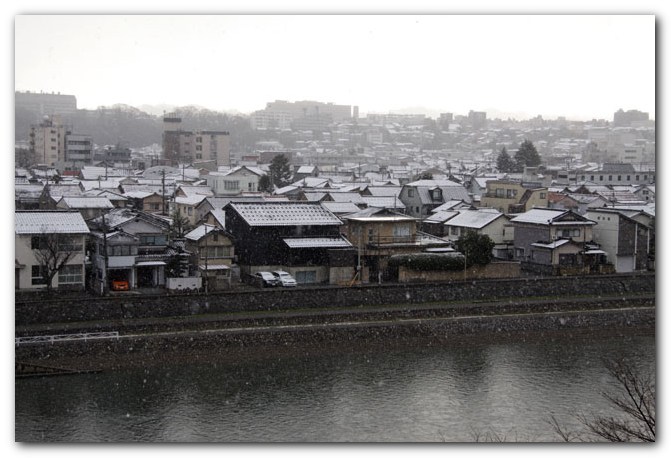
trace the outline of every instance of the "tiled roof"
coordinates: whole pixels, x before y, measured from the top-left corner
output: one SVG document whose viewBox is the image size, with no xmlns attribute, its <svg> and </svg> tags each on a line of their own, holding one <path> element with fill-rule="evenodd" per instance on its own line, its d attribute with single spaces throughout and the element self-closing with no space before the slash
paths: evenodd
<svg viewBox="0 0 671 458">
<path fill-rule="evenodd" d="M 296 225 L 300 226 L 307 225 L 339 225 L 343 223 L 332 213 L 327 209 L 318 203 L 300 202 L 279 202 L 247 203 L 233 202 L 228 205 L 233 209 L 251 226 L 283 226 Z"/>
<path fill-rule="evenodd" d="M 79 212 L 43 211 L 17 211 L 15 214 L 15 234 L 37 234 L 48 233 L 71 234 L 85 234 L 89 233 L 88 226 Z"/>
<path fill-rule="evenodd" d="M 348 248 L 352 247 L 351 243 L 342 237 L 310 237 L 306 238 L 287 238 L 283 239 L 289 248 Z"/>
</svg>

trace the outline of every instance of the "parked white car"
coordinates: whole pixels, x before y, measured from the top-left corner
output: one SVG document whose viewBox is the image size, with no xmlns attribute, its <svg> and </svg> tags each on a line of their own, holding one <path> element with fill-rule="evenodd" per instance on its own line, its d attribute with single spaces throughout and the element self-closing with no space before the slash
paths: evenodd
<svg viewBox="0 0 671 458">
<path fill-rule="evenodd" d="M 295 279 L 288 273 L 284 271 L 272 271 L 273 275 L 279 279 L 280 283 L 283 287 L 293 287 L 297 286 L 297 283 Z"/>
</svg>

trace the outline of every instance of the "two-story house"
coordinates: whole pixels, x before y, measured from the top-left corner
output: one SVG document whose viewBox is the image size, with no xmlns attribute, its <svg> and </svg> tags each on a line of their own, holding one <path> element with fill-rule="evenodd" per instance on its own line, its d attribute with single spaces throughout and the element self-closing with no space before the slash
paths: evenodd
<svg viewBox="0 0 671 458">
<path fill-rule="evenodd" d="M 523 213 L 537 207 L 548 207 L 548 188 L 539 186 L 537 183 L 526 183 L 521 181 L 505 180 L 491 180 L 486 182 L 486 192 L 481 196 L 480 207 L 494 208 L 503 213 Z"/>
<path fill-rule="evenodd" d="M 234 255 L 234 248 L 232 237 L 223 229 L 214 225 L 206 224 L 201 224 L 185 235 L 185 250 L 191 254 L 192 258 L 191 264 L 197 271 L 197 275 L 204 279 L 203 286 L 207 291 L 220 290 L 231 286 L 232 270 Z"/>
<path fill-rule="evenodd" d="M 85 289 L 86 240 L 90 230 L 78 211 L 15 211 L 15 290 L 35 290 L 47 288 L 49 282 L 52 289 Z"/>
<path fill-rule="evenodd" d="M 60 209 L 79 211 L 83 218 L 87 220 L 95 218 L 115 207 L 109 199 L 105 197 L 62 197 L 56 207 Z"/>
<path fill-rule="evenodd" d="M 606 208 L 588 210 L 586 216 L 597 223 L 594 229 L 594 240 L 601 245 L 601 249 L 606 252 L 609 260 L 614 266 L 616 272 L 620 273 L 647 270 L 654 236 L 654 228 L 637 218 L 636 212 Z"/>
<path fill-rule="evenodd" d="M 582 273 L 586 270 L 592 271 L 605 262 L 603 258 L 603 252 L 593 240 L 593 227 L 598 223 L 572 211 L 542 208 L 535 208 L 514 217 L 510 221 L 514 230 L 514 259 L 520 261 L 522 270 L 543 274 Z"/>
<path fill-rule="evenodd" d="M 508 259 L 512 258 L 513 236 L 512 228 L 506 215 L 494 209 L 483 208 L 478 210 L 458 210 L 458 214 L 448 219 L 444 222 L 446 238 L 454 243 L 462 236 L 471 231 L 478 233 L 480 235 L 487 235 L 495 244 L 493 250 L 493 257 L 501 259 Z"/>
<path fill-rule="evenodd" d="M 356 213 L 342 216 L 345 225 L 342 229 L 343 233 L 354 246 L 357 252 L 357 263 L 360 282 L 376 282 L 390 279 L 391 275 L 387 268 L 389 259 L 392 255 L 416 253 L 431 249 L 449 248 L 451 243 L 417 230 L 417 219 L 407 215 L 396 213 L 387 209 L 369 207 Z"/>
<path fill-rule="evenodd" d="M 259 192 L 258 184 L 261 177 L 267 173 L 256 167 L 246 166 L 239 166 L 227 172 L 212 172 L 205 176 L 207 184 L 213 191 L 216 196 L 236 195 L 245 192 Z"/>
<path fill-rule="evenodd" d="M 88 222 L 93 235 L 92 258 L 92 266 L 94 270 L 93 290 L 103 292 L 113 288 L 115 282 L 127 282 L 130 289 L 148 287 L 163 287 L 165 283 L 165 267 L 167 262 L 174 253 L 169 246 L 168 236 L 170 225 L 167 220 L 146 212 L 142 212 L 129 209 L 115 209 L 104 215 Z"/>
<path fill-rule="evenodd" d="M 471 199 L 467 191 L 461 184 L 448 180 L 419 180 L 404 185 L 399 195 L 399 199 L 402 201 L 406 208 L 406 213 L 415 218 L 422 219 L 428 217 L 433 209 L 451 200 L 457 200 L 470 203 Z"/>
<path fill-rule="evenodd" d="M 242 275 L 252 275 L 259 271 L 285 270 L 294 276 L 299 284 L 314 283 L 340 283 L 353 278 L 354 259 L 355 253 L 350 242 L 340 235 L 339 228 L 342 224 L 341 220 L 319 203 L 293 201 L 289 202 L 231 202 L 224 207 L 226 215 L 225 226 L 234 238 L 235 250 Z"/>
</svg>

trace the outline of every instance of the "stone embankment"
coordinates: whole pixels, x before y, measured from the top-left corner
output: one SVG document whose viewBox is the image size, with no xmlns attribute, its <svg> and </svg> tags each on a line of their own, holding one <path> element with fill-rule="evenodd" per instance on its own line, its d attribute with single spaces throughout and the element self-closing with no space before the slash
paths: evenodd
<svg viewBox="0 0 671 458">
<path fill-rule="evenodd" d="M 128 298 L 107 298 L 75 304 L 58 301 L 38 304 L 17 303 L 16 336 L 29 336 L 62 334 L 81 337 L 42 343 L 16 344 L 16 361 L 37 364 L 60 362 L 70 368 L 81 369 L 118 367 L 131 360 L 164 360 L 167 356 L 215 352 L 233 352 L 258 347 L 317 346 L 322 343 L 344 343 L 393 340 L 429 339 L 436 344 L 465 335 L 500 335 L 536 331 L 645 327 L 655 331 L 655 290 L 654 275 L 622 276 L 465 282 L 425 285 L 395 285 L 352 288 L 300 288 L 293 290 L 273 290 L 242 294 L 228 293 L 208 295 L 140 297 L 135 301 Z M 114 334 L 114 337 L 84 339 L 87 333 Z M 36 311 L 37 318 L 28 314 L 42 306 L 45 310 Z"/>
</svg>

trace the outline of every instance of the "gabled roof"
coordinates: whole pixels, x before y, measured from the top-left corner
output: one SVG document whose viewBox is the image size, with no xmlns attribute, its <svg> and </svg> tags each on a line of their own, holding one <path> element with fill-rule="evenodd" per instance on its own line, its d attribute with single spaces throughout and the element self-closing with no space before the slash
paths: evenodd
<svg viewBox="0 0 671 458">
<path fill-rule="evenodd" d="M 51 233 L 64 234 L 87 234 L 90 232 L 88 226 L 79 212 L 73 211 L 15 211 L 15 234 L 47 234 Z"/>
<path fill-rule="evenodd" d="M 370 207 L 390 208 L 397 209 L 405 209 L 405 205 L 399 198 L 391 196 L 362 196 L 363 203 Z"/>
<path fill-rule="evenodd" d="M 59 204 L 65 204 L 66 208 L 77 209 L 110 209 L 115 207 L 108 198 L 104 197 L 69 197 L 65 196 L 59 200 Z"/>
<path fill-rule="evenodd" d="M 239 214 L 249 226 L 288 226 L 295 225 L 299 226 L 314 225 L 322 226 L 335 225 L 342 225 L 341 221 L 331 212 L 319 203 L 290 201 L 288 202 L 262 202 L 254 203 L 232 202 L 228 204 L 227 208 L 230 208 Z"/>
<path fill-rule="evenodd" d="M 522 223 L 544 225 L 554 224 L 577 225 L 592 225 L 597 223 L 568 210 L 539 208 L 538 208 L 534 208 L 509 220 L 513 223 Z"/>
<path fill-rule="evenodd" d="M 359 208 L 355 203 L 351 202 L 322 202 L 322 205 L 330 211 L 335 214 L 347 214 L 359 211 Z"/>
<path fill-rule="evenodd" d="M 187 240 L 197 241 L 201 239 L 211 232 L 215 232 L 224 233 L 224 230 L 216 226 L 208 224 L 201 224 L 191 231 L 184 236 Z"/>
</svg>

